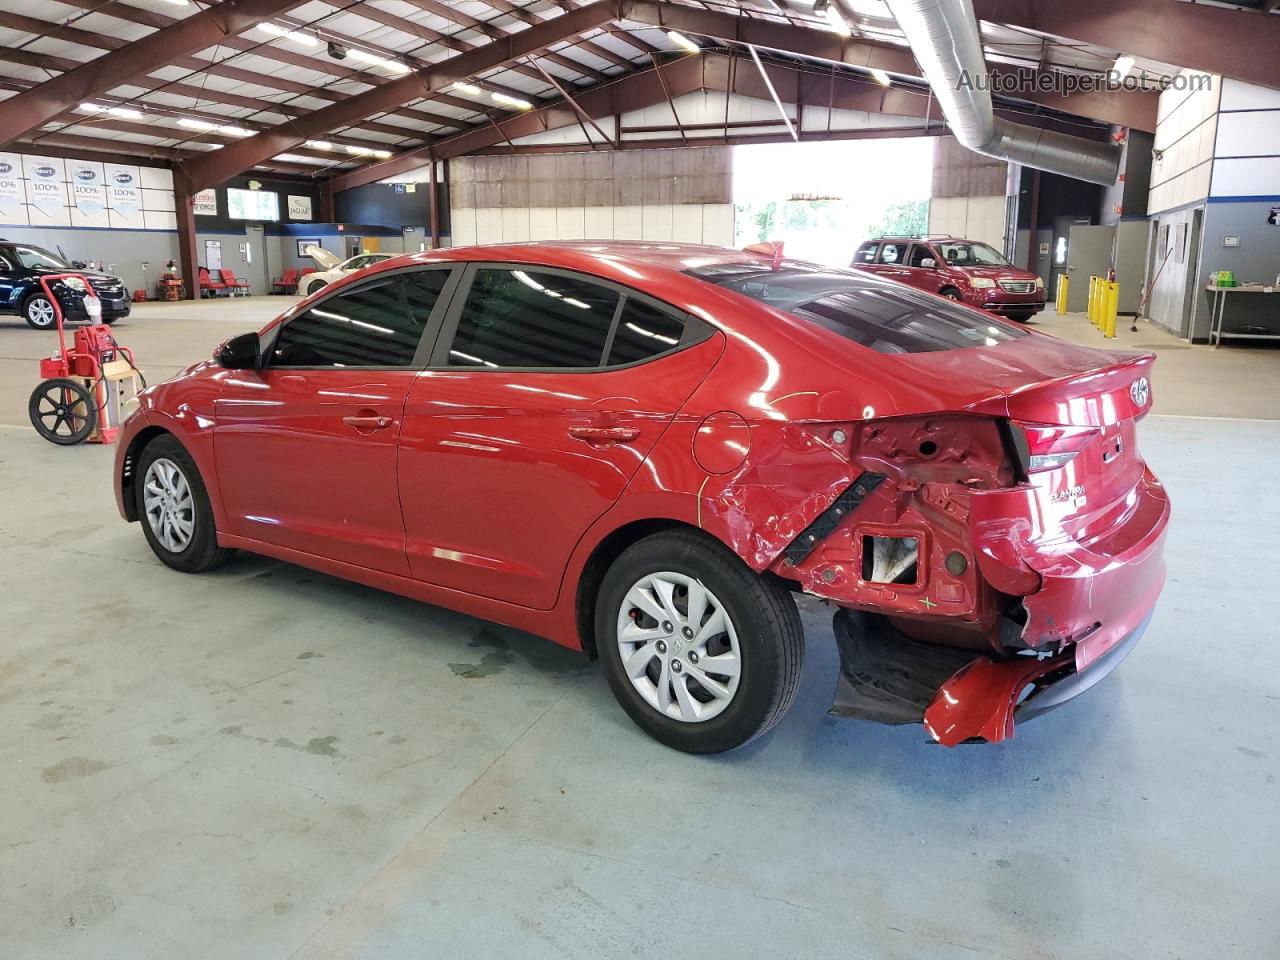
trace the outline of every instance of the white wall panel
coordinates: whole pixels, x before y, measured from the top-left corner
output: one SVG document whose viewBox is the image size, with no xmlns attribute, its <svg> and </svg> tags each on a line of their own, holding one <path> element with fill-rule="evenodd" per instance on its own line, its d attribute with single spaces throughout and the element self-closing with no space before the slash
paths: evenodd
<svg viewBox="0 0 1280 960">
<path fill-rule="evenodd" d="M 734 208 L 732 204 L 703 204 L 702 208 L 703 214 L 703 235 L 702 242 L 708 244 L 729 247 L 733 247 L 735 238 L 734 221 Z"/>
<path fill-rule="evenodd" d="M 642 207 L 638 205 L 628 205 L 614 207 L 614 239 L 631 239 L 638 240 L 643 239 L 643 224 Z"/>
<path fill-rule="evenodd" d="M 1271 196 L 1280 195 L 1280 156 L 1249 158 L 1217 158 L 1213 167 L 1211 195 L 1216 197 L 1223 196 Z"/>
<path fill-rule="evenodd" d="M 671 206 L 672 216 L 672 226 L 670 240 L 677 242 L 699 243 L 703 242 L 703 206 L 698 204 L 679 204 Z"/>
<path fill-rule="evenodd" d="M 528 241 L 530 237 L 530 213 L 529 208 L 517 208 L 505 207 L 500 210 L 500 226 L 501 241 L 507 243 Z"/>
<path fill-rule="evenodd" d="M 555 238 L 563 240 L 584 239 L 588 236 L 586 228 L 586 207 L 561 207 L 556 209 L 556 229 Z"/>
<path fill-rule="evenodd" d="M 529 211 L 528 226 L 528 239 L 536 241 L 543 240 L 554 240 L 558 237 L 557 214 L 557 209 L 553 207 L 531 207 Z"/>
<path fill-rule="evenodd" d="M 615 235 L 615 207 L 596 207 L 585 207 L 584 229 L 585 239 L 612 239 Z"/>
<path fill-rule="evenodd" d="M 502 210 L 496 208 L 479 208 L 475 210 L 476 228 L 475 243 L 497 243 L 502 242 L 503 234 Z"/>
<path fill-rule="evenodd" d="M 173 176 L 171 170 L 162 168 L 140 167 L 141 186 L 145 189 L 168 191 L 172 196 L 173 186 Z M 174 209 L 171 201 L 169 206 L 161 209 Z"/>
<path fill-rule="evenodd" d="M 472 208 L 450 208 L 451 243 L 455 246 L 469 245 L 476 242 L 476 210 Z"/>
<path fill-rule="evenodd" d="M 1215 154 L 1219 157 L 1238 157 L 1270 155 L 1280 155 L 1280 111 L 1251 111 L 1247 112 L 1221 114 L 1218 121 Z"/>
<path fill-rule="evenodd" d="M 1223 111 L 1238 110 L 1280 109 L 1280 90 L 1255 85 L 1227 78 L 1222 81 L 1220 108 Z"/>
<path fill-rule="evenodd" d="M 672 205 L 668 204 L 655 204 L 642 206 L 642 239 L 647 240 L 668 242 L 672 240 L 672 226 L 673 222 Z"/>
<path fill-rule="evenodd" d="M 157 211 L 143 211 L 144 228 L 151 230 L 177 230 L 176 216 L 175 212 Z"/>
</svg>

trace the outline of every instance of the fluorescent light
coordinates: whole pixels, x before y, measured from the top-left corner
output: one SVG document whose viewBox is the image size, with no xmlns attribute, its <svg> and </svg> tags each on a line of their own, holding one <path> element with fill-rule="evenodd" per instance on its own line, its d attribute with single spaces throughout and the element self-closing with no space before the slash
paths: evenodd
<svg viewBox="0 0 1280 960">
<path fill-rule="evenodd" d="M 87 102 L 80 104 L 78 109 L 85 112 L 92 113 L 98 113 L 105 110 L 105 108 L 99 105 Z"/>
<path fill-rule="evenodd" d="M 887 87 L 892 84 L 892 80 L 889 74 L 884 71 L 877 68 L 871 68 L 869 72 L 874 79 L 881 85 Z"/>
<path fill-rule="evenodd" d="M 217 128 L 217 124 L 212 123 L 204 120 L 193 118 L 184 118 L 178 119 L 178 125 L 190 129 L 205 131 L 210 131 Z"/>
<path fill-rule="evenodd" d="M 1112 82 L 1120 82 L 1131 72 L 1136 63 L 1135 58 L 1128 55 L 1121 55 L 1116 60 L 1113 66 L 1109 72 Z"/>
<path fill-rule="evenodd" d="M 262 22 L 257 25 L 258 30 L 276 37 L 284 38 L 308 47 L 317 47 L 320 43 L 318 38 L 310 34 L 290 29 L 272 22 Z"/>
<path fill-rule="evenodd" d="M 826 18 L 832 31 L 843 37 L 851 37 L 852 32 L 850 27 L 836 7 L 834 3 L 829 3 L 826 12 Z"/>
<path fill-rule="evenodd" d="M 187 5 L 188 0 L 165 0 L 163 1 L 176 6 L 183 6 Z"/>
<path fill-rule="evenodd" d="M 454 82 L 450 88 L 451 90 L 471 96 L 480 96 L 482 92 L 481 88 L 473 84 L 462 82 Z"/>
<path fill-rule="evenodd" d="M 409 73 L 410 69 L 407 65 L 401 62 L 388 59 L 372 53 L 356 48 L 350 48 L 347 53 L 352 59 L 375 66 L 380 66 L 397 73 Z"/>
<path fill-rule="evenodd" d="M 246 137 L 255 135 L 258 131 L 234 125 L 221 125 L 198 118 L 188 118 L 184 117 L 177 120 L 178 125 L 190 129 L 206 132 L 216 132 L 229 136 Z"/>
<path fill-rule="evenodd" d="M 696 43 L 684 35 L 674 30 L 668 30 L 667 35 L 672 43 L 690 53 L 701 53 L 701 47 Z"/>
<path fill-rule="evenodd" d="M 317 150 L 328 151 L 333 149 L 333 145 L 330 141 L 316 140 L 307 140 L 304 145 L 309 148 Z"/>
<path fill-rule="evenodd" d="M 220 126 L 216 128 L 218 132 L 232 136 L 243 137 L 253 136 L 257 131 L 251 129 L 230 125 L 225 126 Z"/>
<path fill-rule="evenodd" d="M 107 113 L 114 116 L 129 119 L 142 119 L 142 113 L 135 109 L 124 107 L 111 106 L 107 108 Z"/>
<path fill-rule="evenodd" d="M 390 151 L 381 149 L 375 149 L 361 146 L 351 145 L 345 145 L 344 149 L 349 153 L 356 156 L 371 156 L 384 159 L 388 158 L 392 155 Z"/>
<path fill-rule="evenodd" d="M 531 109 L 533 105 L 530 101 L 508 95 L 498 92 L 492 92 L 490 95 L 491 99 L 496 103 L 516 109 L 525 110 Z"/>
</svg>

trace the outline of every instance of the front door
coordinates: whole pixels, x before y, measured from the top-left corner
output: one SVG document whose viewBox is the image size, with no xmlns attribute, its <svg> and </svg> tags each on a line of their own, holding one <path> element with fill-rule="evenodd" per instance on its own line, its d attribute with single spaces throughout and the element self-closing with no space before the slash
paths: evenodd
<svg viewBox="0 0 1280 960">
<path fill-rule="evenodd" d="M 262 368 L 229 375 L 215 404 L 215 449 L 221 493 L 231 533 L 300 552 L 400 575 L 408 573 L 396 470 L 396 445 L 401 431 L 405 399 L 425 357 L 424 334 L 437 324 L 453 269 L 446 267 L 378 277 L 325 299 L 284 322 L 268 343 Z"/>
<path fill-rule="evenodd" d="M 258 224 L 246 226 L 246 241 L 242 261 L 237 270 L 237 275 L 249 280 L 251 294 L 263 294 L 269 292 L 269 265 L 266 258 L 266 248 L 263 225 Z"/>
<path fill-rule="evenodd" d="M 439 339 L 430 367 L 410 389 L 401 436 L 399 465 L 410 568 L 414 577 L 437 585 L 537 609 L 553 607 L 570 553 L 591 523 L 610 508 L 685 400 L 719 357 L 723 341 L 708 325 L 630 291 L 567 271 L 496 264 L 469 267 Z"/>
</svg>

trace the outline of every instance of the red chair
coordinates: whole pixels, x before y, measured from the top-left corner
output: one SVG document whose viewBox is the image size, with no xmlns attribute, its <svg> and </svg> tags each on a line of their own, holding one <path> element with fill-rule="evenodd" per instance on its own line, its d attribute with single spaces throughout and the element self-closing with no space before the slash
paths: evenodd
<svg viewBox="0 0 1280 960">
<path fill-rule="evenodd" d="M 283 271 L 283 276 L 272 280 L 272 293 L 278 292 L 288 294 L 296 292 L 299 276 L 299 272 L 298 268 L 288 268 Z"/>
<path fill-rule="evenodd" d="M 246 279 L 236 277 L 232 270 L 224 267 L 220 272 L 224 284 L 233 296 L 239 291 L 243 295 L 249 295 L 250 291 L 250 282 Z"/>
<path fill-rule="evenodd" d="M 208 268 L 201 265 L 198 269 L 198 282 L 201 299 L 207 295 L 218 296 L 220 291 L 226 291 L 227 285 L 220 280 L 214 280 Z"/>
</svg>

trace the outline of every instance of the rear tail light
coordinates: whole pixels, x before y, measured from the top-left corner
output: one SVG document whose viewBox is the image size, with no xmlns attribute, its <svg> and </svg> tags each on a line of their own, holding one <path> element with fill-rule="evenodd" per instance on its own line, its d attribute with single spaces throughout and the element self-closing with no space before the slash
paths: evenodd
<svg viewBox="0 0 1280 960">
<path fill-rule="evenodd" d="M 1070 462 L 1099 433 L 1098 428 L 1086 426 L 1066 426 L 1010 421 L 1012 435 L 1024 472 L 1028 474 L 1057 469 Z"/>
</svg>

